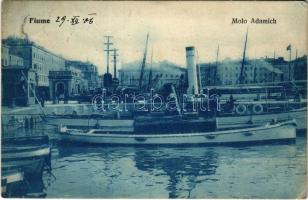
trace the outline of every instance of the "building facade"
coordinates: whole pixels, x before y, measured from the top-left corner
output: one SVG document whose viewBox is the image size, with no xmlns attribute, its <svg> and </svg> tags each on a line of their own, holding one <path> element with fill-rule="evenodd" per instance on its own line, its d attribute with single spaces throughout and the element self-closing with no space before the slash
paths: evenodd
<svg viewBox="0 0 308 200">
<path fill-rule="evenodd" d="M 231 60 L 225 60 L 217 63 L 210 63 L 200 64 L 200 68 L 201 80 L 202 87 L 217 85 L 235 85 L 239 84 L 239 78 L 241 71 L 241 61 Z M 281 75 L 283 72 L 277 68 L 274 67 L 263 59 L 253 59 L 245 62 L 244 65 L 243 72 L 244 80 L 244 84 L 266 83 L 278 81 L 280 80 Z"/>
<path fill-rule="evenodd" d="M 72 67 L 76 69 L 79 69 L 84 75 L 84 79 L 87 80 L 88 84 L 88 88 L 87 90 L 91 92 L 95 91 L 96 88 L 101 87 L 100 80 L 98 74 L 97 66 L 89 62 L 73 61 L 66 61 L 66 66 L 68 67 Z"/>
<path fill-rule="evenodd" d="M 32 96 L 36 95 L 40 99 L 51 100 L 58 96 L 70 98 L 77 95 L 86 94 L 101 86 L 98 75 L 97 67 L 91 63 L 78 61 L 70 61 L 66 60 L 61 56 L 55 54 L 27 39 L 13 37 L 9 37 L 2 40 L 2 56 L 1 60 L 2 66 L 2 70 L 3 86 L 12 88 L 13 80 L 17 81 L 21 78 L 21 79 L 25 78 L 28 83 L 24 87 L 30 87 L 34 89 L 35 94 L 30 96 L 32 90 L 28 89 L 28 96 L 24 96 L 30 99 L 22 104 L 28 105 L 36 102 L 32 100 Z M 12 100 L 12 94 L 16 96 L 17 93 L 8 94 L 11 91 L 3 89 L 3 93 L 2 97 L 7 97 Z M 19 76 L 13 78 L 14 73 L 21 75 Z M 22 74 L 25 74 L 25 77 L 20 78 Z"/>
<path fill-rule="evenodd" d="M 291 62 L 293 71 L 293 80 L 307 80 L 307 55 L 305 55 L 296 59 Z"/>
<path fill-rule="evenodd" d="M 152 63 L 152 69 L 148 63 L 146 66 L 143 76 L 143 80 L 142 85 L 145 86 L 151 85 L 150 87 L 158 89 L 162 87 L 165 84 L 169 83 L 178 84 L 181 78 L 186 76 L 186 69 L 174 64 L 167 61 L 156 63 Z M 124 64 L 122 69 L 119 70 L 119 81 L 121 86 L 135 87 L 139 87 L 140 71 L 141 70 L 140 66 L 141 64 L 137 62 L 134 63 Z M 150 82 L 150 70 L 152 74 L 151 77 L 152 77 Z"/>
<path fill-rule="evenodd" d="M 10 106 L 14 106 L 16 105 L 21 106 L 30 105 L 35 103 L 35 99 L 34 94 L 32 89 L 35 88 L 35 75 L 34 70 L 24 67 L 23 58 L 12 54 L 10 54 L 10 48 L 6 45 L 2 45 L 1 61 L 2 81 L 2 105 Z"/>
<path fill-rule="evenodd" d="M 54 71 L 50 71 L 49 74 L 49 82 L 50 88 L 49 86 L 51 97 L 54 101 L 59 100 L 65 100 L 70 99 L 76 96 L 84 95 L 88 93 L 88 82 L 84 77 L 84 75 L 81 70 L 73 68 L 74 67 L 68 67 L 64 70 Z"/>
<path fill-rule="evenodd" d="M 1 41 L 9 47 L 9 54 L 17 56 L 23 58 L 23 64 L 24 68 L 30 70 L 30 69 L 34 72 L 35 80 L 35 88 L 37 96 L 43 96 L 48 99 L 50 97 L 49 88 L 49 82 L 48 77 L 50 71 L 54 71 L 61 70 L 65 69 L 65 59 L 59 56 L 32 42 L 27 39 L 14 38 L 10 37 Z"/>
<path fill-rule="evenodd" d="M 293 75 L 291 68 L 291 65 L 289 65 L 289 62 L 283 59 L 285 58 L 281 57 L 278 57 L 277 59 L 275 58 L 266 58 L 265 61 L 269 63 L 274 67 L 278 69 L 282 72 L 280 75 L 279 80 L 280 82 L 287 81 L 291 80 Z"/>
<path fill-rule="evenodd" d="M 2 44 L 1 51 L 1 59 L 2 67 L 13 67 L 18 68 L 23 67 L 23 58 L 12 54 L 11 55 L 9 46 L 3 45 Z"/>
<path fill-rule="evenodd" d="M 284 73 L 280 76 L 280 80 L 281 82 L 286 81 L 306 80 L 307 80 L 307 55 L 305 55 L 303 56 L 290 61 L 292 62 L 285 61 L 283 57 L 278 57 L 277 59 L 273 58 L 267 58 L 266 61 L 270 63 L 276 68 L 277 68 L 283 72 Z"/>
</svg>

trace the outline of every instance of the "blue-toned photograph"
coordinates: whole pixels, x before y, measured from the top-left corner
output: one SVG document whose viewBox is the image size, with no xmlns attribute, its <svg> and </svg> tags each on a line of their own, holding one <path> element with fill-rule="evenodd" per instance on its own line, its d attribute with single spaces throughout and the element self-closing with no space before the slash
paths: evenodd
<svg viewBox="0 0 308 200">
<path fill-rule="evenodd" d="M 211 199 L 307 199 L 307 1 L 274 2 L 212 1 L 16 1 L 3 0 L 2 4 L 1 31 L 1 194 L 3 198 L 43 198 L 156 199 L 196 198 Z"/>
</svg>

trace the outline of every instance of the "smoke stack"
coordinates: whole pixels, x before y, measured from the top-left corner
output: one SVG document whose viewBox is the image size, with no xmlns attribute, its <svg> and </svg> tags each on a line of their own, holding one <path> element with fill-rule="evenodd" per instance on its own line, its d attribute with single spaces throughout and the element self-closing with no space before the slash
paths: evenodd
<svg viewBox="0 0 308 200">
<path fill-rule="evenodd" d="M 192 47 L 186 47 L 186 59 L 188 75 L 188 85 L 187 94 L 198 94 L 199 92 L 198 82 L 197 75 L 196 61 L 195 52 L 195 47 L 191 46 Z"/>
</svg>

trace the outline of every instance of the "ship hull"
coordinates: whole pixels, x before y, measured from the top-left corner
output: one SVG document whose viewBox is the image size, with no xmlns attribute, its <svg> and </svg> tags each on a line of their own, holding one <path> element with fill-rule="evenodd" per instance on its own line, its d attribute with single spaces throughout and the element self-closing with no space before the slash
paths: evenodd
<svg viewBox="0 0 308 200">
<path fill-rule="evenodd" d="M 133 131 L 134 129 L 134 120 L 126 119 L 105 119 L 77 118 L 59 117 L 61 116 L 58 117 L 45 117 L 45 120 L 46 118 L 48 124 L 59 126 L 64 125 L 68 127 L 78 128 L 93 127 L 97 126 L 101 127 L 105 127 L 107 131 L 107 129 L 111 129 L 115 127 L 120 131 L 120 130 L 127 131 Z"/>
<path fill-rule="evenodd" d="M 216 125 L 217 129 L 234 128 L 236 128 L 246 126 L 264 125 L 274 119 L 278 121 L 284 121 L 292 119 L 295 119 L 297 123 L 297 130 L 306 130 L 307 128 L 307 109 L 305 108 L 306 109 L 302 109 L 294 110 L 289 112 L 273 113 L 270 114 L 268 113 L 256 115 L 234 116 L 225 116 L 217 117 L 216 120 Z"/>
<path fill-rule="evenodd" d="M 290 121 L 272 125 L 268 125 L 252 128 L 248 128 L 233 130 L 210 132 L 189 133 L 173 134 L 146 134 L 142 135 L 136 134 L 109 134 L 85 133 L 71 131 L 69 132 L 61 132 L 61 138 L 68 141 L 97 144 L 114 145 L 187 145 L 185 144 L 197 145 L 201 144 L 216 145 L 232 143 L 245 143 L 256 142 L 256 143 L 269 141 L 288 140 L 294 140 L 296 137 L 295 121 Z"/>
</svg>

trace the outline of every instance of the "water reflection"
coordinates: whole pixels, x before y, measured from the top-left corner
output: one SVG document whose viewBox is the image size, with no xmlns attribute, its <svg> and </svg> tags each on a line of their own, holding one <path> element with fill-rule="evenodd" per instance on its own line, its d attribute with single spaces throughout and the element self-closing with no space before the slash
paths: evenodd
<svg viewBox="0 0 308 200">
<path fill-rule="evenodd" d="M 160 150 L 136 149 L 135 155 L 134 159 L 136 163 L 136 167 L 140 170 L 150 172 L 156 170 L 163 170 L 169 178 L 169 182 L 167 188 L 166 188 L 169 193 L 169 198 L 190 198 L 191 191 L 195 188 L 197 183 L 199 183 L 198 177 L 204 177 L 204 181 L 206 180 L 207 176 L 215 174 L 218 166 L 218 153 L 214 152 L 212 148 L 180 149 L 169 149 L 165 148 Z M 178 195 L 184 191 L 188 196 L 183 197 Z"/>
<path fill-rule="evenodd" d="M 53 172 L 56 179 L 46 186 L 47 197 L 92 198 L 231 198 L 292 198 L 303 188 L 298 185 L 303 183 L 306 176 L 306 143 L 305 138 L 295 144 L 289 145 L 267 145 L 243 147 L 187 147 L 183 148 L 165 147 L 119 147 L 93 146 L 57 143 L 53 143 L 52 162 Z M 85 185 L 92 185 L 86 188 Z"/>
</svg>

